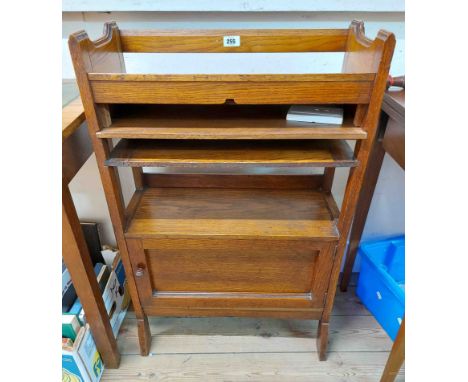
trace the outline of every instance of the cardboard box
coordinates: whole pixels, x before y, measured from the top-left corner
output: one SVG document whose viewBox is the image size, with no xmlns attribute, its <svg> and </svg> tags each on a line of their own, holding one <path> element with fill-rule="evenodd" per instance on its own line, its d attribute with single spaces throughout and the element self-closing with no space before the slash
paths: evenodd
<svg viewBox="0 0 468 382">
<path fill-rule="evenodd" d="M 104 368 L 101 358 L 96 348 L 95 343 L 88 325 L 82 327 L 76 338 L 72 346 L 62 343 L 62 382 L 98 382 L 102 375 Z"/>
</svg>

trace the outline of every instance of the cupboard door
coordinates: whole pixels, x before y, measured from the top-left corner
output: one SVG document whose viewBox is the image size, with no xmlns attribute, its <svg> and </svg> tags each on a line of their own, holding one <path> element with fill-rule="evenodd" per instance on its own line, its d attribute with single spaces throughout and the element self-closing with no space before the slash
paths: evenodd
<svg viewBox="0 0 468 382">
<path fill-rule="evenodd" d="M 334 244 L 300 240 L 242 240 L 220 239 L 150 239 L 139 241 L 133 239 L 130 247 L 133 269 L 142 303 L 167 308 L 192 307 L 239 309 L 301 309 L 322 308 L 332 264 Z"/>
</svg>

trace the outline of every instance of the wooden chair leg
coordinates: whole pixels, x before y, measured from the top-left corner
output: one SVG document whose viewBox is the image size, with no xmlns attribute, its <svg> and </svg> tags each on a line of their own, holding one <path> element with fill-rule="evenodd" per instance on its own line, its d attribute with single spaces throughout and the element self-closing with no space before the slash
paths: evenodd
<svg viewBox="0 0 468 382">
<path fill-rule="evenodd" d="M 110 369 L 118 368 L 120 363 L 120 355 L 117 344 L 102 297 L 102 293 L 97 282 L 92 263 L 86 243 L 67 183 L 63 184 L 62 193 L 62 256 L 69 271 L 78 296 L 86 312 L 86 317 L 93 335 L 96 346 L 106 367 Z"/>
<path fill-rule="evenodd" d="M 322 320 L 319 321 L 319 322 L 317 334 L 317 349 L 320 362 L 321 361 L 325 361 L 326 359 L 326 355 L 328 343 L 329 322 L 322 322 Z"/>
<path fill-rule="evenodd" d="M 151 344 L 151 334 L 148 319 L 146 315 L 142 317 L 137 317 L 137 321 L 138 333 L 140 348 L 140 354 L 143 356 L 148 356 L 150 350 Z"/>
<path fill-rule="evenodd" d="M 397 335 L 397 336 L 392 347 L 391 352 L 388 359 L 383 373 L 380 382 L 393 382 L 395 379 L 404 361 L 405 357 L 405 321 L 404 318 Z"/>
</svg>

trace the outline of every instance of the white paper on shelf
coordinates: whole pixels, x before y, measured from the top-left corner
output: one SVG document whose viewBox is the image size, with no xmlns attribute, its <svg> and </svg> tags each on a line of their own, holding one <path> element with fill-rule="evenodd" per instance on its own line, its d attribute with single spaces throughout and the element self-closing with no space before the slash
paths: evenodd
<svg viewBox="0 0 468 382">
<path fill-rule="evenodd" d="M 305 122 L 317 124 L 328 124 L 341 125 L 343 121 L 343 108 L 322 106 L 304 105 L 292 105 L 289 110 L 286 118 L 288 121 Z"/>
</svg>

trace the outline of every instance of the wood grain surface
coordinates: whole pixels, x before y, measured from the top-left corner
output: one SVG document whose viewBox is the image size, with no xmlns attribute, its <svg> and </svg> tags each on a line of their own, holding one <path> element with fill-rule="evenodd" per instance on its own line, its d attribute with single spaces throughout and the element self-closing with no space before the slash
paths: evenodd
<svg viewBox="0 0 468 382">
<path fill-rule="evenodd" d="M 345 109 L 344 121 L 342 125 L 323 125 L 285 120 L 290 105 L 206 105 L 202 106 L 182 105 L 114 105 L 112 109 L 112 124 L 96 133 L 101 138 L 171 139 L 365 139 L 367 135 L 363 129 L 353 125 L 352 112 Z"/>
<path fill-rule="evenodd" d="M 83 105 L 80 97 L 78 97 L 62 109 L 62 140 L 65 140 L 85 121 L 85 115 Z"/>
<path fill-rule="evenodd" d="M 323 181 L 323 175 L 318 174 L 314 175 L 264 175 L 260 176 L 253 174 L 249 175 L 229 174 L 220 175 L 196 174 L 156 174 L 144 173 L 144 180 L 148 187 L 159 188 L 182 188 L 186 187 L 193 188 L 225 188 L 230 189 L 234 188 L 249 189 L 276 189 L 297 190 L 301 189 L 314 190 L 321 188 Z"/>
<path fill-rule="evenodd" d="M 231 104 L 227 105 L 115 105 L 112 109 L 112 124 L 96 133 L 99 138 L 173 139 L 365 139 L 367 135 L 362 128 L 354 126 L 351 113 L 346 110 L 343 125 L 320 125 L 301 122 L 287 121 L 286 117 L 290 105 L 240 105 Z"/>
<path fill-rule="evenodd" d="M 124 119 L 117 120 L 109 127 L 103 129 L 96 134 L 100 138 L 155 139 L 230 139 L 246 140 L 251 139 L 275 139 L 279 140 L 290 139 L 345 139 L 350 140 L 366 138 L 367 134 L 361 127 L 338 127 L 319 125 L 315 126 L 305 125 L 305 123 L 287 121 L 283 119 L 279 120 L 265 120 L 259 121 L 243 120 L 237 121 L 231 125 L 227 120 L 215 120 L 199 123 L 193 120 L 186 121 L 182 119 L 171 121 L 142 119 L 129 121 Z"/>
<path fill-rule="evenodd" d="M 232 241 L 207 239 L 203 240 L 185 240 L 161 239 L 153 243 L 154 249 L 149 249 L 145 251 L 153 288 L 158 291 L 227 292 L 295 293 L 309 293 L 316 265 L 316 259 L 319 253 L 314 242 L 305 242 L 291 243 L 283 241 L 247 240 Z"/>
<path fill-rule="evenodd" d="M 245 169 L 249 167 L 353 167 L 358 164 L 354 159 L 353 153 L 346 141 L 340 140 L 278 141 L 239 141 L 217 140 L 213 141 L 167 140 L 149 140 L 121 139 L 104 164 L 109 166 L 156 167 L 209 168 Z"/>
<path fill-rule="evenodd" d="M 269 29 L 259 30 L 233 29 L 231 30 L 151 30 L 147 31 L 121 30 L 121 37 L 123 52 L 163 52 L 167 53 L 186 52 L 216 53 L 243 52 L 309 52 L 313 51 L 320 52 L 339 52 L 345 50 L 348 29 L 327 29 L 305 30 L 297 29 L 281 30 Z M 241 42 L 240 47 L 224 46 L 223 36 L 239 36 Z"/>
<path fill-rule="evenodd" d="M 321 51 L 346 51 L 342 74 L 256 75 L 152 75 L 126 74 L 122 56 L 125 49 L 140 51 L 220 51 L 221 32 L 208 31 L 186 35 L 156 32 L 148 35 L 127 33 L 128 40 L 124 43 L 116 23 L 106 23 L 103 38 L 92 42 L 83 31 L 72 35 L 70 41 L 72 56 L 116 236 L 129 280 L 129 285 L 136 312 L 141 354 L 148 355 L 152 340 L 147 315 L 209 315 L 249 315 L 257 317 L 266 313 L 283 318 L 319 318 L 316 340 L 319 359 L 325 360 L 328 341 L 333 331 L 330 319 L 341 262 L 368 161 L 370 148 L 376 136 L 377 121 L 395 43 L 393 34 L 381 30 L 373 41 L 365 37 L 363 22 L 353 21 L 346 33 L 336 30 L 311 32 L 299 42 L 292 41 L 300 32 L 246 31 L 243 36 L 245 43 L 242 48 L 249 52 L 277 51 L 292 52 L 307 49 Z M 351 169 L 340 216 L 329 194 L 335 171 L 326 171 L 317 190 L 199 188 L 167 188 L 145 189 L 146 176 L 136 172 L 136 183 L 141 190 L 132 210 L 125 213 L 116 167 L 104 166 L 111 155 L 110 140 L 100 139 L 95 133 L 111 127 L 116 104 L 242 104 L 251 105 L 274 104 L 323 104 L 356 105 L 352 127 L 362 128 L 367 134 L 366 138 L 357 142 L 354 154 L 360 165 Z M 177 240 L 225 240 L 227 250 L 237 240 L 253 240 L 290 241 L 291 248 L 303 241 L 314 241 L 322 247 L 314 262 L 321 262 L 313 276 L 310 293 L 244 292 L 220 292 L 160 291 L 153 288 L 146 257 L 145 249 L 157 250 L 152 243 L 160 239 Z M 218 379 L 232 379 L 236 361 L 229 362 L 226 372 L 217 375 Z M 289 368 L 274 373 L 278 380 L 289 380 Z M 206 365 L 191 368 L 192 376 L 205 375 Z M 166 379 L 179 379 L 182 366 L 178 363 L 176 372 L 165 375 Z M 272 369 L 287 358 L 283 354 L 281 360 L 262 360 Z M 264 375 L 245 359 L 244 364 L 254 367 L 244 376 Z M 294 368 L 294 380 L 310 375 Z M 356 380 L 362 380 L 363 371 Z M 331 380 L 326 376 L 318 380 Z M 143 368 L 149 365 L 146 358 Z"/>
<path fill-rule="evenodd" d="M 186 237 L 200 237 L 251 238 L 264 237 L 282 239 L 298 239 L 337 240 L 337 233 L 335 225 L 323 194 L 317 191 L 297 190 L 270 190 L 254 189 L 250 190 L 234 189 L 205 189 L 201 192 L 195 188 L 160 188 L 145 190 L 133 219 L 126 233 L 126 237 Z"/>
<path fill-rule="evenodd" d="M 94 100 L 98 103 L 173 104 L 223 104 L 228 100 L 233 100 L 239 104 L 335 104 L 339 103 L 348 104 L 364 104 L 369 102 L 373 81 L 347 81 L 343 80 L 327 81 L 323 80 L 313 81 L 301 80 L 299 76 L 295 82 L 282 79 L 255 82 L 241 81 L 205 81 L 199 80 L 161 81 L 106 80 L 90 80 Z"/>
</svg>

